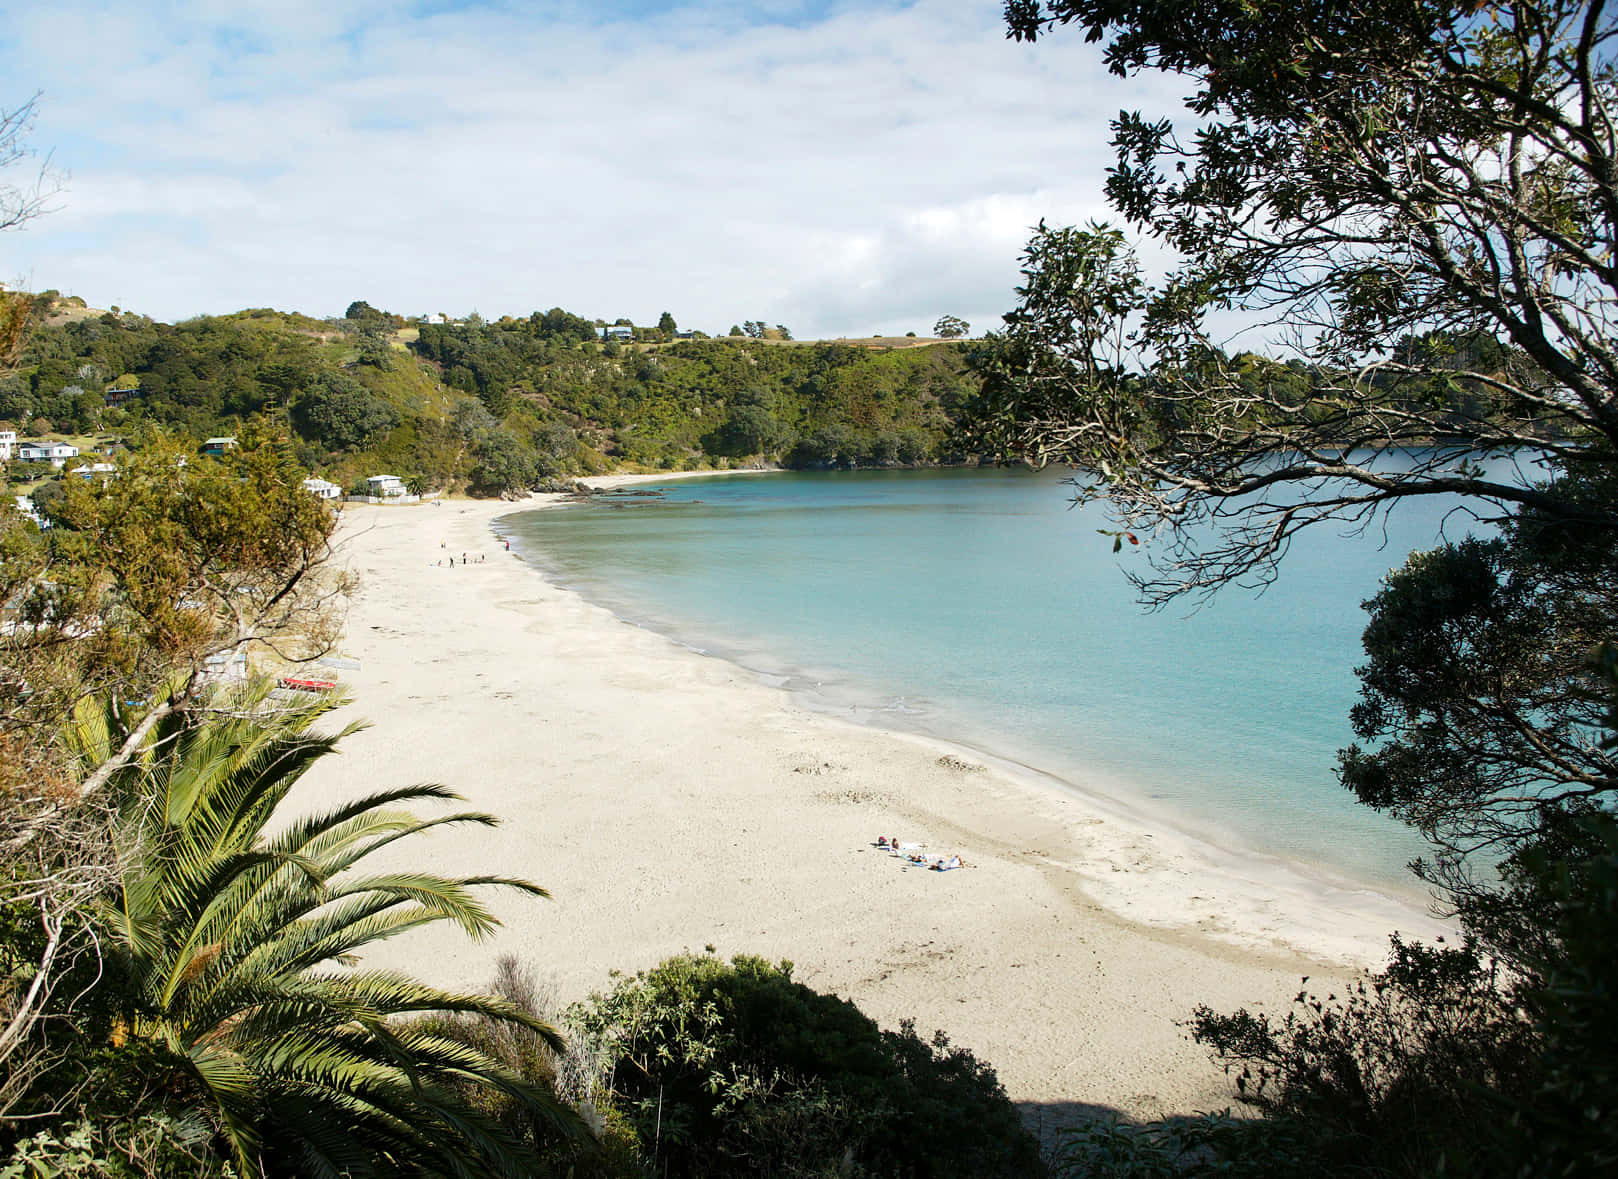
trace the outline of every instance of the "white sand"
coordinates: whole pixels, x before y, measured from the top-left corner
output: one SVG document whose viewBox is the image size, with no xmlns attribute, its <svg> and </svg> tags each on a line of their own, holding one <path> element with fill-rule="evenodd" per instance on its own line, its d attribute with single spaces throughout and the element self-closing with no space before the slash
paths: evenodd
<svg viewBox="0 0 1618 1179">
<path fill-rule="evenodd" d="M 442 781 L 505 822 L 498 830 L 452 829 L 414 841 L 408 862 L 440 871 L 521 875 L 550 889 L 553 901 L 500 898 L 503 931 L 477 946 L 446 926 L 378 947 L 368 958 L 448 985 L 481 986 L 497 953 L 518 953 L 570 1001 L 684 948 L 792 959 L 801 982 L 848 997 L 886 1027 L 911 1017 L 925 1036 L 938 1027 L 994 1065 L 1012 1098 L 1057 1121 L 1099 1106 L 1143 1118 L 1229 1106 L 1227 1082 L 1177 1024 L 1198 1004 L 1284 1011 L 1304 974 L 1321 981 L 1382 960 L 1390 929 L 1430 934 L 1434 924 L 1391 900 L 1208 847 L 967 752 L 810 713 L 745 671 L 624 623 L 547 581 L 492 536 L 491 521 L 529 505 L 452 501 L 436 506 L 346 509 L 339 557 L 361 577 L 341 651 L 361 666 L 339 673 L 357 699 L 348 713 L 373 723 L 304 780 L 295 801 L 310 805 L 410 781 Z M 909 867 L 870 845 L 884 833 L 964 856 L 971 868 L 941 874 Z M 474 562 L 449 568 L 434 563 L 465 551 Z"/>
</svg>

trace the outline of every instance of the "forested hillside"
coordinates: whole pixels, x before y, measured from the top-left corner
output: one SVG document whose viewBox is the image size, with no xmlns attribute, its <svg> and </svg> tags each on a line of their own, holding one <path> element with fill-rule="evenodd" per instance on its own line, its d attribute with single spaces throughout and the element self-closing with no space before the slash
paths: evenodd
<svg viewBox="0 0 1618 1179">
<path fill-rule="evenodd" d="M 305 466 L 346 486 L 373 473 L 393 473 L 420 487 L 500 494 L 559 477 L 618 468 L 678 470 L 764 461 L 799 467 L 908 464 L 946 460 L 948 429 L 977 386 L 956 343 L 900 349 L 742 338 L 665 340 L 672 332 L 641 331 L 637 340 L 599 342 L 596 323 L 558 309 L 521 319 L 414 325 L 357 301 L 340 321 L 260 309 L 165 324 L 131 313 L 96 313 L 49 295 L 38 299 L 39 322 L 17 371 L 0 381 L 0 417 L 27 435 L 136 435 L 151 426 L 200 438 L 234 432 L 256 415 L 286 422 Z"/>
</svg>

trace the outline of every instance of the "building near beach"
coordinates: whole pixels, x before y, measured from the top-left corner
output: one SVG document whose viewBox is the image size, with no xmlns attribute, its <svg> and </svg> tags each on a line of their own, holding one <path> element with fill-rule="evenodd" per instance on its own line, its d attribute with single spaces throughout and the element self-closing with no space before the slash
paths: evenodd
<svg viewBox="0 0 1618 1179">
<path fill-rule="evenodd" d="M 310 477 L 302 481 L 302 488 L 321 499 L 335 499 L 342 495 L 342 487 L 332 482 L 316 477 Z"/>
<path fill-rule="evenodd" d="M 0 431 L 0 462 L 11 460 L 17 442 L 17 435 L 15 430 Z"/>
<path fill-rule="evenodd" d="M 42 443 L 24 443 L 19 446 L 17 452 L 19 460 L 27 462 L 50 462 L 53 467 L 61 468 L 68 458 L 76 457 L 81 453 L 77 447 L 64 443 Z"/>
</svg>

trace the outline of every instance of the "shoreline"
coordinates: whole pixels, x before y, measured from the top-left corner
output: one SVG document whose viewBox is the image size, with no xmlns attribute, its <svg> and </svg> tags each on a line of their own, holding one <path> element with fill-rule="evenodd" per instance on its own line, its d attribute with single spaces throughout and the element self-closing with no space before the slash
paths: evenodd
<svg viewBox="0 0 1618 1179">
<path fill-rule="evenodd" d="M 1153 807 L 1117 775 L 1088 767 L 1083 783 L 1009 750 L 940 733 L 923 725 L 896 725 L 874 711 L 815 700 L 811 691 L 794 685 L 795 672 L 755 668 L 723 646 L 702 647 L 655 623 L 619 614 L 614 606 L 551 579 L 542 564 L 530 562 L 536 573 L 560 591 L 576 595 L 627 625 L 649 632 L 698 657 L 717 659 L 750 675 L 764 687 L 779 691 L 806 712 L 897 739 L 918 741 L 945 755 L 983 763 L 1034 793 L 1056 792 L 1131 830 L 1137 839 L 1153 839 L 1160 858 L 1182 861 L 1183 875 L 1202 878 L 1202 888 L 1142 888 L 1139 877 L 1110 871 L 1089 881 L 1094 896 L 1116 915 L 1149 926 L 1196 931 L 1243 947 L 1273 943 L 1283 950 L 1309 954 L 1340 966 L 1381 965 L 1390 932 L 1426 939 L 1458 937 L 1458 930 L 1427 912 L 1428 893 L 1416 884 L 1400 889 L 1334 865 L 1255 847 L 1229 828 L 1200 828 L 1168 807 Z M 618 474 L 580 479 L 599 491 L 695 478 L 778 473 L 776 467 L 737 470 Z M 1246 910 L 1266 909 L 1273 915 L 1262 922 L 1223 922 L 1215 912 L 1183 912 L 1186 898 L 1208 901 L 1207 909 L 1240 897 Z M 576 506 L 564 496 L 525 502 L 489 520 L 493 532 L 506 516 Z M 1346 916 L 1351 928 L 1346 932 L 1335 923 Z"/>
<path fill-rule="evenodd" d="M 489 530 L 498 517 L 557 503 L 561 496 L 519 501 L 441 501 L 443 507 L 348 507 L 339 535 L 340 558 L 362 577 L 340 652 L 360 665 L 344 677 L 357 698 L 344 717 L 373 721 L 298 787 L 304 806 L 420 779 L 445 781 L 505 823 L 490 835 L 432 834 L 411 851 L 415 867 L 523 876 L 550 888 L 553 902 L 494 901 L 505 927 L 489 945 L 476 948 L 448 929 L 377 947 L 367 961 L 412 970 L 444 985 L 482 986 L 498 953 L 515 952 L 549 978 L 564 1004 L 684 949 L 792 958 L 804 983 L 848 997 L 886 1027 L 912 1017 L 924 1035 L 937 1027 L 990 1063 L 1033 1121 L 1102 1108 L 1140 1119 L 1229 1106 L 1229 1085 L 1176 1025 L 1198 1004 L 1284 1012 L 1303 974 L 1335 979 L 1382 960 L 1389 931 L 1426 932 L 1379 909 L 1375 897 L 1322 880 L 1288 893 L 1270 872 L 1212 857 L 1178 833 L 1148 828 L 1019 767 L 931 737 L 872 728 L 808 711 L 746 670 L 620 620 L 500 549 Z M 942 874 L 908 869 L 870 846 L 879 832 L 925 843 L 929 852 L 960 852 L 973 869 Z M 589 480 L 596 487 L 668 480 L 667 473 Z M 452 550 L 486 555 L 451 570 L 433 561 Z"/>
</svg>

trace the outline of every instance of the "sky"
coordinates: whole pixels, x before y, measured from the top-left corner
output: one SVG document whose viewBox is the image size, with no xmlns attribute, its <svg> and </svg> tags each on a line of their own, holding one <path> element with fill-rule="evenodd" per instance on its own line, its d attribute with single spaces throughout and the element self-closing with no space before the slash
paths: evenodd
<svg viewBox="0 0 1618 1179">
<path fill-rule="evenodd" d="M 1189 87 L 1183 80 L 1108 76 L 1099 49 L 1070 28 L 1026 46 L 1005 39 L 999 2 L 924 0 L 912 3 L 464 3 L 369 0 L 131 3 L 56 0 L 14 9 L 0 26 L 0 110 L 40 93 L 30 143 L 65 182 L 49 213 L 0 236 L 0 280 L 170 320 L 259 306 L 337 316 L 356 298 L 401 315 L 521 315 L 559 305 L 584 317 L 652 324 L 666 310 L 683 326 L 718 334 L 748 318 L 787 326 L 798 339 L 930 331 L 941 314 L 964 317 L 978 335 L 1014 304 L 1019 254 L 1034 224 L 1109 219 L 1103 193 L 1111 120 L 1124 108 L 1171 115 Z M 26 163 L 0 173 L 0 183 L 28 180 Z"/>
</svg>

